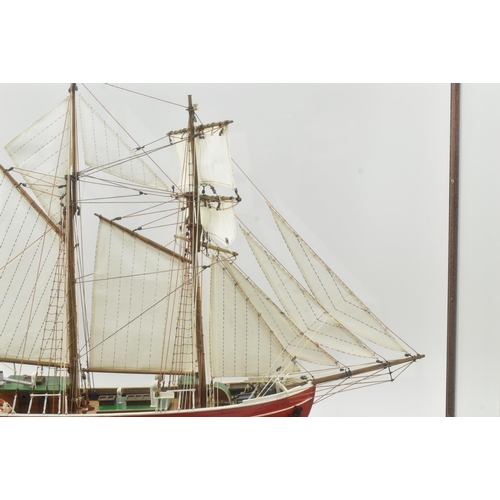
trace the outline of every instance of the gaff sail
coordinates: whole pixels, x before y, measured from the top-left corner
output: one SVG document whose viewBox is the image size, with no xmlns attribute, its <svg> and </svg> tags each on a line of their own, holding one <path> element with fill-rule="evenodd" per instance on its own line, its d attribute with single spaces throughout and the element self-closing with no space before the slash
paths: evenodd
<svg viewBox="0 0 500 500">
<path fill-rule="evenodd" d="M 42 211 L 36 209 L 23 188 L 18 186 L 6 171 L 2 167 L 0 177 L 0 281 L 2 285 L 2 299 L 0 303 L 0 360 L 18 363 L 27 363 L 57 366 L 66 366 L 68 360 L 67 351 L 67 322 L 65 302 L 66 294 L 64 275 L 65 257 L 60 231 Z"/>
<path fill-rule="evenodd" d="M 193 349 L 193 341 L 184 344 L 182 353 L 174 350 L 175 335 L 170 334 L 175 331 L 178 317 L 182 314 L 184 322 L 190 322 L 194 313 L 190 308 L 181 310 L 181 288 L 192 288 L 192 282 L 183 282 L 183 268 L 185 261 L 181 256 L 175 254 L 130 230 L 100 217 L 94 274 L 90 347 L 90 368 L 96 371 L 154 373 L 192 373 L 196 358 Z M 177 365 L 174 353 L 186 361 L 182 366 Z"/>
</svg>

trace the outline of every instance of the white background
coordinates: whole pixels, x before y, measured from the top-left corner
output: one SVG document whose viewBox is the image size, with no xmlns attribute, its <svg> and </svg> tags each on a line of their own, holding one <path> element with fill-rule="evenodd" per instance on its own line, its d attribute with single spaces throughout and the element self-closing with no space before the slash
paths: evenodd
<svg viewBox="0 0 500 500">
<path fill-rule="evenodd" d="M 500 331 L 497 318 L 500 304 L 500 294 L 498 284 L 500 280 L 500 267 L 498 263 L 500 252 L 500 142 L 500 84 L 463 84 L 461 90 L 460 180 L 458 306 L 457 349 L 457 387 L 456 412 L 458 416 L 500 416 L 500 366 L 497 359 L 500 349 Z"/>
</svg>

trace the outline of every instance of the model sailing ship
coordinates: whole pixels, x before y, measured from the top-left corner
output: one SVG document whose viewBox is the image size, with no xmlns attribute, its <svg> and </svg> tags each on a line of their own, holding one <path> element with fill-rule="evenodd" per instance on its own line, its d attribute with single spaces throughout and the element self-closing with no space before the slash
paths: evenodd
<svg viewBox="0 0 500 500">
<path fill-rule="evenodd" d="M 13 166 L 0 166 L 0 284 L 3 298 L 0 308 L 0 362 L 13 367 L 13 375 L 0 375 L 0 415 L 171 416 L 308 416 L 314 403 L 345 389 L 394 379 L 412 363 L 423 357 L 400 340 L 362 303 L 267 201 L 268 208 L 302 278 L 295 278 L 236 216 L 234 209 L 242 200 L 234 183 L 233 165 L 228 146 L 229 121 L 202 125 L 189 95 L 187 127 L 167 134 L 165 144 L 131 145 L 120 135 L 112 118 L 105 118 L 72 83 L 67 96 L 6 146 Z M 244 264 L 232 245 L 240 229 L 263 275 L 267 278 L 268 293 L 243 271 Z M 176 151 L 181 173 L 174 183 L 153 158 L 154 152 L 165 147 Z M 110 200 L 130 198 L 132 205 L 120 204 L 119 213 L 94 215 L 91 204 L 103 205 L 104 194 L 89 198 L 84 193 L 110 189 Z M 122 384 L 95 385 L 93 376 L 102 373 L 127 377 Z M 85 238 L 93 224 L 87 218 L 96 220 L 95 252 L 86 246 Z M 148 384 L 129 383 L 131 373 L 148 380 Z M 85 260 L 91 255 L 93 270 L 90 274 Z"/>
</svg>

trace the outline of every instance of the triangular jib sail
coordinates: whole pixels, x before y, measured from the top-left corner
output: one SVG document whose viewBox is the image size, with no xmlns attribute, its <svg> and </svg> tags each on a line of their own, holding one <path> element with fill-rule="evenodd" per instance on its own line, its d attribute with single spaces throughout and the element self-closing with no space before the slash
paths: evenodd
<svg viewBox="0 0 500 500">
<path fill-rule="evenodd" d="M 314 342 L 302 333 L 278 307 L 264 293 L 259 287 L 233 263 L 217 264 L 224 269 L 216 271 L 225 279 L 218 291 L 219 295 L 212 295 L 212 301 L 216 301 L 224 307 L 223 296 L 229 301 L 230 297 L 226 293 L 222 295 L 222 285 L 225 284 L 229 291 L 236 294 L 244 300 L 245 307 L 252 307 L 257 313 L 259 319 L 265 327 L 268 336 L 278 341 L 281 349 L 285 351 L 290 357 L 322 365 L 337 366 L 337 361 Z M 244 309 L 234 311 L 240 323 L 244 317 L 243 313 Z M 244 334 L 245 328 L 235 329 L 233 336 Z M 280 364 L 284 370 L 294 371 L 289 366 Z M 268 374 L 268 371 L 262 371 L 261 375 Z M 225 314 L 222 320 L 227 321 Z"/>
<path fill-rule="evenodd" d="M 371 357 L 377 356 L 373 351 L 342 325 L 325 310 L 308 291 L 304 289 L 296 279 L 273 257 L 266 251 L 248 231 L 243 230 L 245 237 L 270 284 L 288 315 L 300 331 L 316 342 L 324 346 L 332 348 L 338 351 L 358 356 Z"/>
<path fill-rule="evenodd" d="M 210 349 L 211 373 L 213 377 L 261 377 L 274 372 L 280 367 L 285 367 L 290 371 L 295 371 L 295 366 L 292 357 L 278 340 L 260 313 L 256 310 L 229 273 L 223 264 L 214 260 L 211 270 L 210 317 Z"/>
<path fill-rule="evenodd" d="M 285 221 L 271 205 L 271 211 L 283 237 L 291 253 L 307 284 L 318 301 L 332 316 L 353 333 L 384 347 L 398 351 L 405 352 L 406 350 L 396 339 L 394 335 L 367 307 L 317 255 L 309 246 Z"/>
</svg>

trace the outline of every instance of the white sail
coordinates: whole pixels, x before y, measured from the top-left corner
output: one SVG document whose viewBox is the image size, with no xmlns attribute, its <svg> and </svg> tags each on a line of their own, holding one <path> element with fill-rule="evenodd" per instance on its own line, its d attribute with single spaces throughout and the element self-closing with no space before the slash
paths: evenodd
<svg viewBox="0 0 500 500">
<path fill-rule="evenodd" d="M 297 327 L 259 287 L 254 283 L 234 264 L 230 264 L 225 267 L 231 275 L 235 283 L 240 287 L 244 294 L 252 304 L 277 338 L 290 355 L 302 360 L 321 365 L 337 366 L 338 362 L 328 353 L 300 331 Z"/>
<path fill-rule="evenodd" d="M 65 98 L 6 145 L 5 149 L 41 205 L 54 222 L 59 223 L 62 219 L 64 197 L 66 193 L 66 177 L 69 173 L 70 115 L 68 106 L 69 98 Z"/>
<path fill-rule="evenodd" d="M 271 286 L 278 297 L 283 307 L 294 323 L 308 337 L 322 345 L 342 352 L 358 356 L 371 357 L 377 356 L 374 352 L 328 313 L 304 287 L 274 258 L 260 245 L 250 233 L 242 229 L 245 236 L 254 254 Z"/>
<path fill-rule="evenodd" d="M 102 171 L 137 184 L 157 189 L 166 190 L 167 188 L 163 181 L 157 176 L 141 158 L 139 153 L 133 150 L 128 144 L 90 105 L 81 95 L 80 102 L 81 123 L 85 163 L 96 171 Z"/>
<path fill-rule="evenodd" d="M 384 347 L 394 350 L 403 352 L 407 351 L 399 343 L 393 334 L 341 280 L 317 255 L 309 246 L 289 225 L 277 212 L 274 208 L 270 206 L 271 211 L 285 241 L 307 284 L 315 297 L 330 314 L 353 333 Z"/>
<path fill-rule="evenodd" d="M 203 133 L 195 138 L 195 143 L 197 163 L 200 180 L 200 184 L 223 186 L 234 190 L 234 183 L 232 163 L 229 147 L 229 125 L 221 127 L 216 125 L 210 128 L 204 128 Z"/>
<path fill-rule="evenodd" d="M 220 186 L 234 190 L 234 183 L 232 162 L 229 151 L 228 134 L 228 126 L 215 125 L 211 127 L 202 127 L 202 131 L 198 132 L 195 138 L 195 148 L 198 182 L 196 186 L 201 197 L 200 202 L 200 211 L 201 223 L 205 232 L 221 246 L 230 247 L 236 236 L 236 222 L 234 212 L 234 206 L 237 202 L 233 200 L 221 199 L 214 186 Z M 188 192 L 193 191 L 195 179 L 193 177 L 191 165 L 191 154 L 185 132 L 170 135 L 176 149 L 180 166 L 180 176 L 179 187 L 181 191 Z"/>
<path fill-rule="evenodd" d="M 209 329 L 210 347 L 210 361 L 212 377 L 224 377 L 247 376 L 255 377 L 269 375 L 281 368 L 286 371 L 296 371 L 296 366 L 292 361 L 292 356 L 278 340 L 265 321 L 222 265 L 214 260 L 211 270 L 210 319 Z"/>
<path fill-rule="evenodd" d="M 199 186 L 203 185 L 222 186 L 228 188 L 235 189 L 232 162 L 229 148 L 228 125 L 223 126 L 215 125 L 212 127 L 205 127 L 202 132 L 198 133 L 195 138 L 195 148 L 198 182 Z M 175 145 L 181 169 L 179 188 L 183 191 L 188 191 L 192 190 L 193 181 L 190 177 L 190 153 L 188 149 L 187 133 L 171 134 L 171 140 Z"/>
<path fill-rule="evenodd" d="M 215 239 L 219 245 L 227 247 L 232 244 L 236 236 L 236 221 L 233 207 L 234 202 L 223 201 L 219 203 L 208 204 L 200 207 L 201 221 L 203 228 L 208 234 L 210 238 Z"/>
<path fill-rule="evenodd" d="M 36 363 L 52 365 L 66 365 L 67 361 L 64 256 L 61 252 L 60 237 L 46 217 L 36 210 L 2 170 L 0 174 L 0 287 L 2 291 L 2 299 L 0 303 L 0 360 L 21 363 Z"/>
<path fill-rule="evenodd" d="M 181 303 L 181 288 L 191 287 L 190 283 L 182 283 L 182 259 L 126 229 L 101 218 L 99 229 L 95 265 L 93 292 L 90 355 L 91 369 L 98 371 L 154 373 L 191 372 L 195 361 L 192 337 L 184 345 L 182 354 L 176 351 L 175 336 L 169 333 L 176 330 L 178 316 L 182 316 L 185 323 L 190 323 L 193 312 L 188 305 Z M 190 359 L 186 366 L 177 366 L 175 357 L 181 354 Z"/>
</svg>

